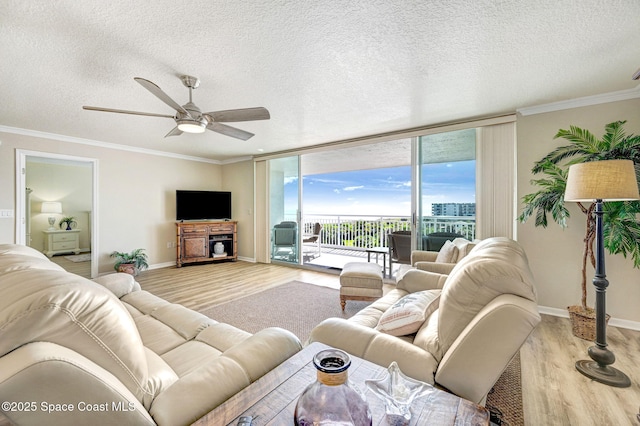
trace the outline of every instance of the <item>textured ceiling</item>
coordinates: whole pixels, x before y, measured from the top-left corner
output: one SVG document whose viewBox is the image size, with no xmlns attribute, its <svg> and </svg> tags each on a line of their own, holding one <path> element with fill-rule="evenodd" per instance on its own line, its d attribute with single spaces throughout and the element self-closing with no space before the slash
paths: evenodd
<svg viewBox="0 0 640 426">
<path fill-rule="evenodd" d="M 634 88 L 639 84 L 630 78 L 640 65 L 640 44 L 636 42 L 640 25 L 640 0 L 456 0 L 268 1 L 156 0 L 147 2 L 86 0 L 80 1 L 3 0 L 0 4 L 0 125 L 211 159 L 223 160 L 469 118 L 514 112 L 518 108 Z M 188 101 L 188 92 L 177 76 L 184 74 L 200 77 L 201 85 L 194 93 L 194 102 L 205 111 L 264 106 L 270 111 L 272 120 L 232 124 L 257 135 L 245 142 L 207 131 L 203 134 L 163 138 L 174 125 L 172 119 L 83 111 L 83 105 L 172 114 L 172 110 L 134 81 L 133 76 L 152 80 L 181 105 Z"/>
</svg>

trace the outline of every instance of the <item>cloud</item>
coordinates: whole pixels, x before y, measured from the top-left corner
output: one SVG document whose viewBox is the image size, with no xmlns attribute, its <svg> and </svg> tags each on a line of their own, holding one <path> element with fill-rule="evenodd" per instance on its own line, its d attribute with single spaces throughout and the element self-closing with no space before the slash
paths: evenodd
<svg viewBox="0 0 640 426">
<path fill-rule="evenodd" d="M 342 192 L 338 189 L 333 189 L 333 192 L 337 194 L 339 194 Z"/>
<path fill-rule="evenodd" d="M 346 191 L 353 191 L 355 190 L 364 188 L 364 185 L 360 185 L 358 186 L 354 186 L 344 187 L 343 190 Z"/>
<path fill-rule="evenodd" d="M 298 181 L 298 177 L 285 177 L 284 180 L 284 185 L 290 184 Z"/>
</svg>

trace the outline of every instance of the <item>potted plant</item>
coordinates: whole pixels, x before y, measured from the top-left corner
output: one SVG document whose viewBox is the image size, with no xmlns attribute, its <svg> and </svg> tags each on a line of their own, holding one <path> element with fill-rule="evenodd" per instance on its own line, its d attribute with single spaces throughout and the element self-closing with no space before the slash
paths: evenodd
<svg viewBox="0 0 640 426">
<path fill-rule="evenodd" d="M 63 217 L 60 221 L 59 225 L 61 229 L 70 230 L 76 227 L 77 226 L 77 222 L 75 221 L 75 217 L 71 216 L 66 216 L 68 217 Z"/>
<path fill-rule="evenodd" d="M 144 249 L 138 248 L 129 253 L 119 252 L 115 251 L 110 254 L 110 257 L 116 258 L 116 262 L 114 265 L 114 269 L 118 272 L 128 273 L 135 276 L 141 271 L 148 268 L 148 261 L 147 256 L 144 252 Z"/>
<path fill-rule="evenodd" d="M 547 214 L 564 229 L 570 214 L 564 204 L 564 195 L 569 165 L 591 161 L 618 159 L 630 159 L 634 161 L 636 177 L 640 176 L 640 136 L 624 134 L 623 126 L 627 121 L 616 121 L 605 126 L 605 133 L 600 140 L 589 131 L 573 126 L 568 130 L 559 130 L 554 138 L 564 138 L 572 143 L 557 148 L 535 163 L 532 169 L 533 174 L 544 174 L 544 178 L 530 181 L 540 189 L 523 197 L 524 209 L 518 219 L 523 223 L 535 214 L 535 226 L 546 227 L 548 223 Z M 604 202 L 603 228 L 605 249 L 611 254 L 621 254 L 626 258 L 628 254 L 633 259 L 634 268 L 640 268 L 640 222 L 635 218 L 640 211 L 640 202 L 636 201 L 627 202 Z M 587 205 L 577 203 L 580 209 L 586 216 L 586 223 L 582 263 L 581 304 L 568 307 L 572 324 L 573 335 L 593 342 L 595 338 L 595 313 L 593 308 L 587 306 L 587 261 L 595 268 L 595 255 L 594 251 L 595 229 L 594 203 Z"/>
</svg>

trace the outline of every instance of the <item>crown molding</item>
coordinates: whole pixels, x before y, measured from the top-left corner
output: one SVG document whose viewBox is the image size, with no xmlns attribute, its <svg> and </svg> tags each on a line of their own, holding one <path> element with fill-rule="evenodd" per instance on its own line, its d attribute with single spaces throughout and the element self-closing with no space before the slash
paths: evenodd
<svg viewBox="0 0 640 426">
<path fill-rule="evenodd" d="M 219 163 L 223 165 L 231 164 L 240 162 L 249 161 L 253 160 L 254 156 L 245 156 L 241 157 L 235 157 L 220 161 Z"/>
<path fill-rule="evenodd" d="M 183 155 L 179 154 L 123 145 L 76 137 L 28 129 L 0 125 L 0 132 L 10 133 L 19 135 L 35 137 L 72 143 L 99 147 L 109 149 L 132 152 L 184 160 L 202 162 L 211 164 L 222 165 L 221 161 L 199 157 Z"/>
<path fill-rule="evenodd" d="M 556 102 L 535 106 L 519 108 L 515 111 L 520 115 L 525 116 L 545 113 L 599 104 L 640 98 L 640 84 L 637 87 L 630 89 L 602 94 Z"/>
</svg>

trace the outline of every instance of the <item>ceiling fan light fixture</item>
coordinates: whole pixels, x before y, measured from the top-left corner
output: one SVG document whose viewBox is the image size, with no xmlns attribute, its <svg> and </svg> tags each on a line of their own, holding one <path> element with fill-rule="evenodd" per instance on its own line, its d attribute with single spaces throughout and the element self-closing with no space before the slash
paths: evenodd
<svg viewBox="0 0 640 426">
<path fill-rule="evenodd" d="M 179 120 L 177 126 L 180 131 L 188 133 L 203 133 L 206 131 L 206 127 L 207 123 L 205 121 L 183 120 Z"/>
</svg>

